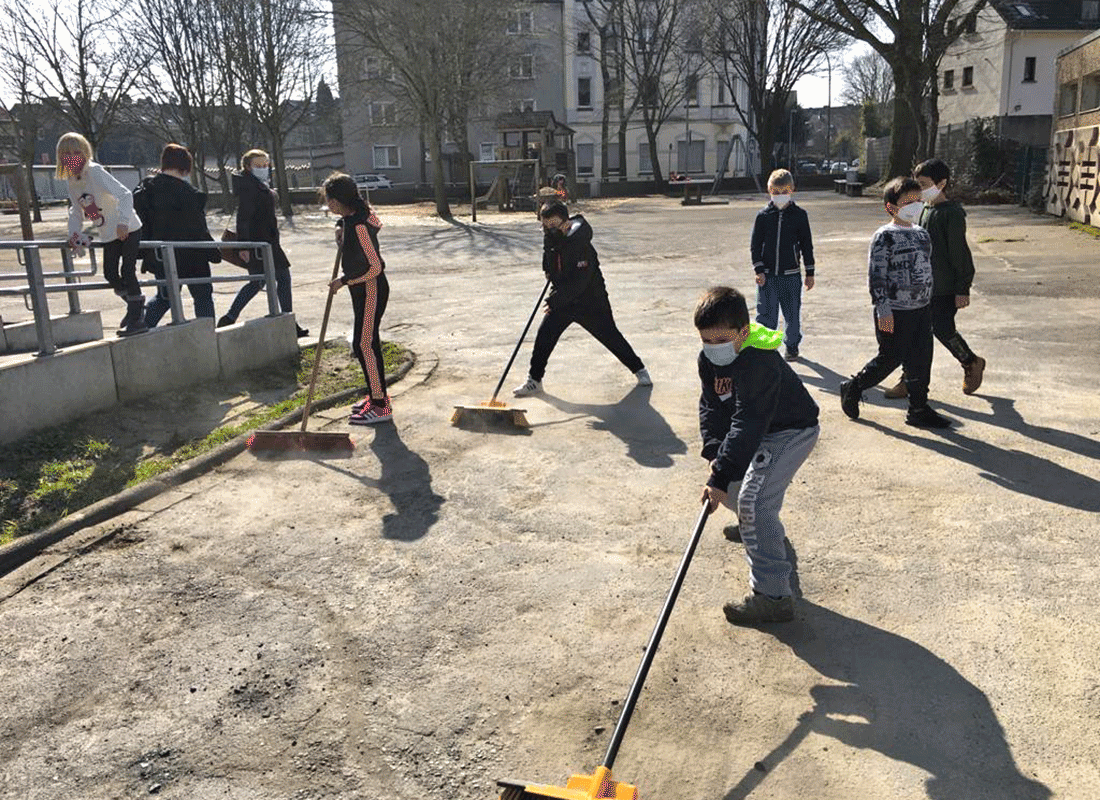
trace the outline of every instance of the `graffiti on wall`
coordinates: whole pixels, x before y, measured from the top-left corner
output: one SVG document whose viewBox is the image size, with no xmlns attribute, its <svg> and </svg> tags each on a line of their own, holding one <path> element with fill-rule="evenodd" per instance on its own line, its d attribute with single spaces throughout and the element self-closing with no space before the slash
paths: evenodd
<svg viewBox="0 0 1100 800">
<path fill-rule="evenodd" d="M 1055 131 L 1054 146 L 1051 150 L 1045 189 L 1047 213 L 1063 216 L 1088 224 L 1100 224 L 1100 181 L 1098 177 L 1098 158 L 1100 154 L 1100 126 Z"/>
</svg>

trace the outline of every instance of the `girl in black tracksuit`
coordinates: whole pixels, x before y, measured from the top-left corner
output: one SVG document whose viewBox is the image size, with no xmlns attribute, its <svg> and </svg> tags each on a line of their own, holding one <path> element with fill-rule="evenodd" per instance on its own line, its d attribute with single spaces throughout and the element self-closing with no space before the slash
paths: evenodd
<svg viewBox="0 0 1100 800">
<path fill-rule="evenodd" d="M 333 293 L 346 285 L 351 296 L 355 318 L 352 337 L 353 351 L 361 363 L 369 395 L 352 407 L 351 424 L 366 425 L 392 420 L 392 410 L 386 387 L 385 371 L 379 331 L 380 323 L 388 301 L 389 287 L 384 271 L 385 265 L 380 255 L 377 235 L 382 223 L 361 197 L 353 179 L 346 175 L 336 174 L 326 180 L 323 187 L 330 211 L 341 215 L 336 238 L 341 243 L 343 275 L 329 285 Z"/>
</svg>

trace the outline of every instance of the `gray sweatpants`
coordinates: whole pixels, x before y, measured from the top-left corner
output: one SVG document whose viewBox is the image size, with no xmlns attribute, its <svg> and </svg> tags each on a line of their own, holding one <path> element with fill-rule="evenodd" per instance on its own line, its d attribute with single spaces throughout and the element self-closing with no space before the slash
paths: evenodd
<svg viewBox="0 0 1100 800">
<path fill-rule="evenodd" d="M 764 437 L 743 479 L 730 484 L 725 505 L 737 513 L 742 538 L 750 571 L 750 584 L 754 591 L 771 596 L 791 596 L 790 576 L 792 567 L 787 558 L 784 527 L 779 517 L 786 491 L 794 476 L 816 444 L 820 431 L 819 425 L 809 428 L 781 431 Z"/>
</svg>

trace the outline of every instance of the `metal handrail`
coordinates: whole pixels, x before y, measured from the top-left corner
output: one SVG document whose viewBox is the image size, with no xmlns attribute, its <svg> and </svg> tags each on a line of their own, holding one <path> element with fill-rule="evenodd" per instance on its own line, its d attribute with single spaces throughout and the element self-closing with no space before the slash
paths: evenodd
<svg viewBox="0 0 1100 800">
<path fill-rule="evenodd" d="M 248 241 L 218 242 L 211 241 L 191 242 L 176 242 L 152 240 L 140 242 L 139 249 L 157 248 L 157 259 L 164 262 L 164 279 L 139 281 L 139 286 L 167 286 L 172 325 L 185 322 L 180 287 L 190 284 L 265 281 L 270 316 L 279 316 L 280 309 L 276 288 L 272 243 Z M 64 292 L 69 295 L 70 314 L 80 313 L 78 292 L 113 288 L 107 282 L 84 283 L 75 282 L 77 278 L 96 275 L 93 255 L 91 273 L 66 269 L 72 265 L 70 246 L 66 240 L 34 241 L 0 242 L 0 250 L 19 250 L 21 263 L 25 266 L 27 287 L 18 289 L 0 289 L 0 296 L 23 296 L 30 301 L 30 307 L 34 314 L 40 356 L 51 355 L 56 352 L 48 304 L 48 294 Z M 263 273 L 238 276 L 212 276 L 208 278 L 179 279 L 176 263 L 176 249 L 225 249 L 227 244 L 234 250 L 259 250 L 263 261 Z M 42 273 L 41 249 L 61 249 L 65 271 L 60 273 Z M 65 278 L 65 285 L 46 285 L 46 277 Z M 89 247 L 102 247 L 103 243 L 96 242 Z"/>
</svg>

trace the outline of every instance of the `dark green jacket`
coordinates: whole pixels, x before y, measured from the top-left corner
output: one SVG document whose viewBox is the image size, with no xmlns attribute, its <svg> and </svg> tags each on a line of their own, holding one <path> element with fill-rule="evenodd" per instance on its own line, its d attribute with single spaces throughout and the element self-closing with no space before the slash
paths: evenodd
<svg viewBox="0 0 1100 800">
<path fill-rule="evenodd" d="M 975 272 L 972 255 L 966 240 L 966 211 L 956 202 L 948 200 L 939 204 L 925 207 L 919 224 L 929 232 L 932 244 L 931 257 L 933 276 L 933 295 L 969 295 Z"/>
</svg>

